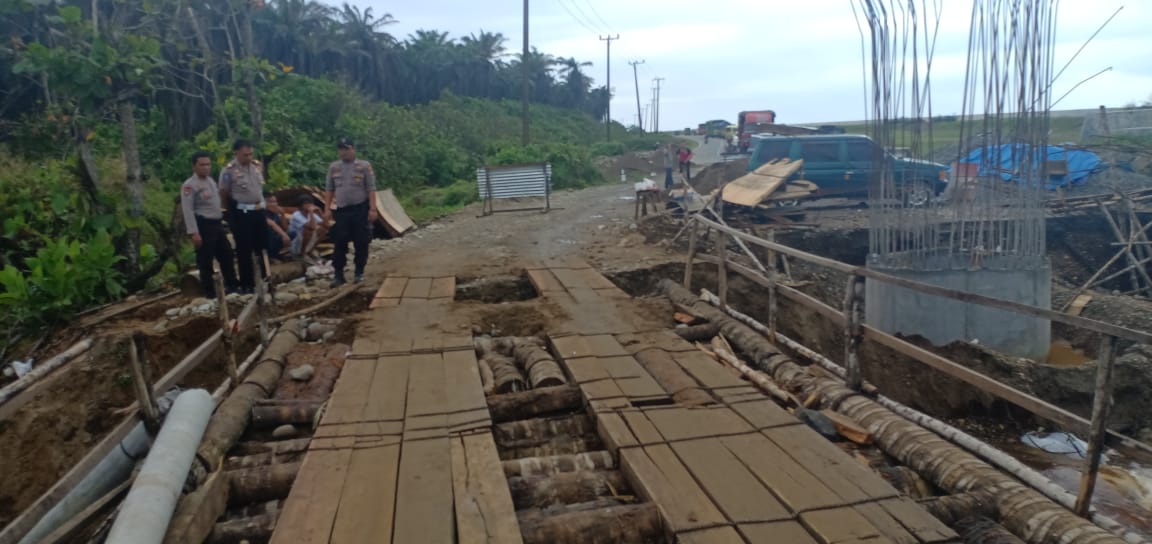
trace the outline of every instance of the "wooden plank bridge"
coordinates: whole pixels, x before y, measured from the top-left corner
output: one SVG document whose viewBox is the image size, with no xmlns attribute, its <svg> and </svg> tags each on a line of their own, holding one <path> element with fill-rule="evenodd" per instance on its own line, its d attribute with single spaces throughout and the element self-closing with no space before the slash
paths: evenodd
<svg viewBox="0 0 1152 544">
<path fill-rule="evenodd" d="M 764 542 L 817 543 L 887 542 L 910 543 L 959 542 L 956 534 L 872 472 L 806 426 L 760 392 L 671 331 L 637 324 L 634 300 L 585 263 L 570 259 L 528 266 L 528 275 L 539 296 L 536 302 L 556 307 L 566 318 L 549 325 L 548 344 L 571 383 L 578 386 L 595 431 L 640 502 L 655 505 L 665 541 L 693 543 Z M 382 285 L 367 320 L 363 322 L 273 535 L 273 543 L 448 542 L 522 542 L 521 528 L 502 462 L 509 459 L 498 447 L 479 372 L 470 323 L 458 316 L 454 278 L 413 273 L 389 277 Z M 636 357 L 648 349 L 670 359 L 715 400 L 700 406 L 679 404 Z"/>
</svg>

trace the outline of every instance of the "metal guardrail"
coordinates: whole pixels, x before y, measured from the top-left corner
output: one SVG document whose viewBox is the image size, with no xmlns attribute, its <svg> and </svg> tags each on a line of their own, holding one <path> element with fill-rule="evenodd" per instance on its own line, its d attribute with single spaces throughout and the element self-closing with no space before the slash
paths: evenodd
<svg viewBox="0 0 1152 544">
<path fill-rule="evenodd" d="M 540 210 L 548 211 L 551 207 L 550 202 L 552 169 L 549 163 L 539 164 L 500 166 L 487 166 L 476 169 L 477 183 L 479 195 L 483 202 L 483 216 L 498 212 Z M 543 207 L 536 207 L 501 210 L 494 210 L 494 201 L 498 199 L 529 198 L 542 198 L 545 203 Z"/>
<path fill-rule="evenodd" d="M 873 341 L 943 373 L 1077 433 L 1087 435 L 1089 447 L 1074 510 L 1081 516 L 1089 515 L 1092 494 L 1104 448 L 1109 446 L 1141 460 L 1152 459 L 1152 446 L 1107 429 L 1108 413 L 1114 387 L 1113 380 L 1117 340 L 1121 338 L 1140 343 L 1149 343 L 1152 337 L 1149 333 L 1038 307 L 917 282 L 837 261 L 745 233 L 719 222 L 696 215 L 691 219 L 684 285 L 690 289 L 694 259 L 718 266 L 718 295 L 722 306 L 726 306 L 728 271 L 734 271 L 769 290 L 769 329 L 775 332 L 777 316 L 777 297 L 781 296 L 811 309 L 843 327 L 845 336 L 845 363 L 849 385 L 860 392 L 863 384 L 858 348 L 865 339 Z M 866 280 L 887 283 L 926 294 L 1049 320 L 1101 334 L 1101 341 L 1097 367 L 1097 378 L 1091 419 L 1086 419 L 941 356 L 863 323 L 861 308 L 864 303 L 863 285 Z M 745 243 L 768 249 L 771 266 L 775 269 L 776 254 L 782 254 L 825 268 L 848 274 L 845 298 L 841 308 L 835 308 L 806 294 L 778 283 L 773 272 L 757 271 L 735 262 L 727 255 L 729 237 L 759 265 Z M 701 226 L 706 237 L 710 230 L 718 235 L 714 255 L 697 255 Z"/>
</svg>

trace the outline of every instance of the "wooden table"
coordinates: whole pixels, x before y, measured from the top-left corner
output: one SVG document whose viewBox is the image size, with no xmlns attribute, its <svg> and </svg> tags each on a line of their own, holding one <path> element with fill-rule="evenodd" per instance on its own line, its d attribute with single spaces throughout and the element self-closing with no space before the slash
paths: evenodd
<svg viewBox="0 0 1152 544">
<path fill-rule="evenodd" d="M 662 194 L 660 189 L 654 189 L 650 190 L 642 190 L 636 191 L 636 198 L 634 218 L 648 215 L 648 203 L 652 204 L 654 213 L 659 211 L 659 204 L 662 200 Z"/>
</svg>

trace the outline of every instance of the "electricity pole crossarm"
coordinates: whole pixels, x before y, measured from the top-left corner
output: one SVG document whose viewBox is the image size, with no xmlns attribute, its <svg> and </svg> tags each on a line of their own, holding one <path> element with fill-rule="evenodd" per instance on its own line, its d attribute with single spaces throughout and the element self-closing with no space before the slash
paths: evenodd
<svg viewBox="0 0 1152 544">
<path fill-rule="evenodd" d="M 643 133 L 644 131 L 644 126 L 643 117 L 641 109 L 640 94 L 638 79 L 637 65 L 646 63 L 643 59 L 638 61 L 630 61 L 629 63 L 633 68 L 637 110 L 638 126 Z"/>
<path fill-rule="evenodd" d="M 619 34 L 614 36 L 600 37 L 600 41 L 606 41 L 607 47 L 607 53 L 606 70 L 607 74 L 606 79 L 607 106 L 605 119 L 606 131 L 606 140 L 610 142 L 611 116 L 611 103 L 612 95 L 610 62 L 611 60 L 611 42 L 619 39 Z"/>
</svg>

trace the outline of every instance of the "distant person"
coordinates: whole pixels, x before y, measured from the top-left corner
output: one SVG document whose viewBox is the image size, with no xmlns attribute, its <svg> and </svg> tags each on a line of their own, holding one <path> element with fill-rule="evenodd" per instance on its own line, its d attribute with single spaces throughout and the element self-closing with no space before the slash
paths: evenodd
<svg viewBox="0 0 1152 544">
<path fill-rule="evenodd" d="M 225 287 L 228 292 L 236 291 L 239 284 L 233 262 L 233 247 L 229 244 L 223 225 L 223 214 L 219 189 L 217 184 L 210 175 L 212 168 L 211 155 L 205 151 L 198 151 L 192 157 L 193 175 L 185 180 L 181 188 L 180 200 L 186 230 L 194 246 L 202 294 L 205 298 L 214 299 L 224 294 L 217 293 L 215 289 L 213 259 L 219 263 Z"/>
<path fill-rule="evenodd" d="M 348 242 L 352 242 L 355 250 L 354 263 L 354 283 L 361 283 L 368 258 L 372 233 L 372 224 L 377 220 L 376 197 L 377 181 L 371 164 L 367 161 L 357 159 L 354 141 L 346 136 L 337 141 L 339 160 L 329 165 L 326 183 L 325 219 L 335 219 L 332 231 L 332 240 L 335 245 L 332 262 L 335 272 L 335 278 L 330 287 L 335 288 L 345 284 L 345 268 L 347 261 Z M 333 205 L 337 206 L 333 213 Z"/>
<path fill-rule="evenodd" d="M 265 191 L 263 195 L 266 203 L 265 216 L 268 235 L 267 248 L 268 254 L 271 259 L 283 260 L 282 252 L 291 242 L 290 236 L 285 230 L 285 213 L 278 203 L 278 198 L 272 193 Z"/>
<path fill-rule="evenodd" d="M 674 183 L 673 176 L 673 167 L 676 159 L 672 144 L 669 144 L 664 147 L 665 189 L 671 189 Z"/>
<path fill-rule="evenodd" d="M 316 252 L 315 247 L 319 239 L 323 236 L 326 226 L 318 205 L 312 198 L 306 197 L 297 211 L 293 213 L 289 222 L 288 233 L 291 239 L 291 251 L 292 255 L 303 259 L 311 264 L 319 260 L 319 256 Z"/>
<path fill-rule="evenodd" d="M 690 149 L 686 147 L 680 149 L 678 156 L 680 171 L 685 176 L 686 182 L 691 180 L 690 168 L 691 164 L 691 159 L 693 155 Z"/>
</svg>

